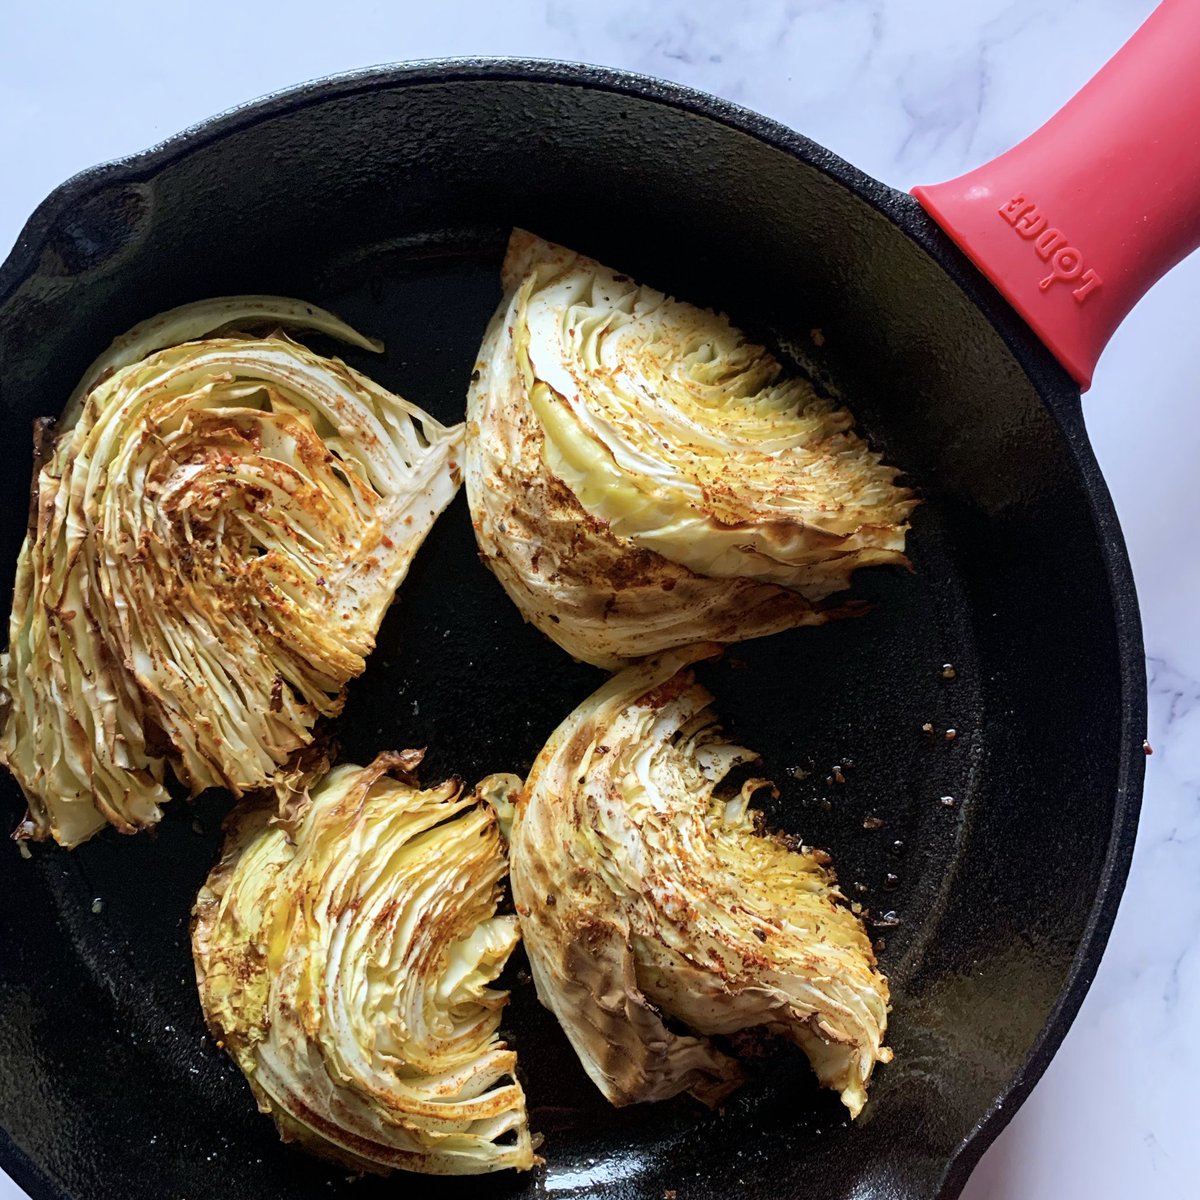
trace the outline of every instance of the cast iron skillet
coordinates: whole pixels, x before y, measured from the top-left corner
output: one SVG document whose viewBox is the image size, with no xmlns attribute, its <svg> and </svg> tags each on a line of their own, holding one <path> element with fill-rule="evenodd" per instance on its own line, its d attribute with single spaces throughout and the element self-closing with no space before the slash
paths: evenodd
<svg viewBox="0 0 1200 1200">
<path fill-rule="evenodd" d="M 72 854 L 37 845 L 29 862 L 12 849 L 0 874 L 0 1164 L 35 1198 L 166 1200 L 422 1196 L 782 1197 L 951 1197 L 1046 1066 L 1084 996 L 1108 936 L 1132 850 L 1143 773 L 1144 671 L 1136 600 L 1119 528 L 1086 439 L 1074 382 L 917 204 L 784 127 L 690 90 L 603 69 L 531 61 L 415 63 L 314 83 L 215 119 L 133 159 L 86 172 L 60 188 L 34 213 L 0 275 L 0 417 L 8 460 L 0 476 L 0 562 L 6 590 L 26 522 L 30 420 L 58 410 L 88 362 L 111 338 L 147 315 L 195 298 L 238 292 L 287 293 L 326 305 L 387 344 L 387 355 L 345 357 L 445 420 L 458 419 L 481 332 L 499 296 L 497 270 L 508 230 L 518 223 L 690 300 L 721 307 L 850 404 L 870 436 L 925 497 L 910 540 L 915 574 L 866 572 L 858 592 L 879 602 L 868 617 L 739 646 L 704 673 L 734 734 L 761 751 L 782 792 L 770 820 L 834 852 L 843 883 L 870 907 L 893 986 L 893 1065 L 879 1072 L 867 1113 L 853 1126 L 792 1053 L 751 1064 L 754 1081 L 718 1115 L 682 1101 L 615 1111 L 598 1097 L 516 963 L 509 1015 L 547 1165 L 527 1177 L 356 1182 L 280 1143 L 236 1071 L 205 1035 L 192 978 L 187 926 L 192 898 L 216 855 L 226 796 L 172 804 L 158 832 L 129 839 L 106 833 Z M 424 779 L 526 768 L 552 727 L 602 679 L 527 628 L 477 558 L 461 495 L 422 549 L 338 726 L 345 758 L 363 761 L 381 749 L 428 744 Z M 5 777 L 2 818 L 14 825 L 22 806 Z"/>
</svg>

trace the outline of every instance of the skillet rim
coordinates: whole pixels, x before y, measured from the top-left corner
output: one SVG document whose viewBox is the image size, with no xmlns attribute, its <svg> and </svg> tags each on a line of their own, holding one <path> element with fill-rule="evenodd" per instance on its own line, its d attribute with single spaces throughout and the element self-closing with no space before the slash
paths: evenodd
<svg viewBox="0 0 1200 1200">
<path fill-rule="evenodd" d="M 187 154 L 256 124 L 337 99 L 386 89 L 452 82 L 529 82 L 613 92 L 688 111 L 754 138 L 825 174 L 885 217 L 935 262 L 991 324 L 1029 379 L 1061 431 L 1087 497 L 1112 598 L 1119 667 L 1122 744 L 1114 788 L 1112 824 L 1096 895 L 1061 992 L 1026 1058 L 949 1158 L 932 1200 L 955 1200 L 981 1157 L 1031 1092 L 1065 1037 L 1095 977 L 1113 925 L 1130 868 L 1142 798 L 1146 759 L 1142 746 L 1147 718 L 1145 654 L 1132 569 L 1112 499 L 1086 434 L 1077 386 L 1011 307 L 911 197 L 871 177 L 812 140 L 773 119 L 691 87 L 620 69 L 552 59 L 504 57 L 449 57 L 380 65 L 318 78 L 254 99 L 193 125 L 143 151 L 82 170 L 54 189 L 30 215 L 0 270 L 0 307 L 35 271 L 55 224 L 73 207 L 110 185 L 145 181 Z M 0 1127 L 0 1167 L 35 1200 L 70 1200 L 49 1174 Z"/>
</svg>

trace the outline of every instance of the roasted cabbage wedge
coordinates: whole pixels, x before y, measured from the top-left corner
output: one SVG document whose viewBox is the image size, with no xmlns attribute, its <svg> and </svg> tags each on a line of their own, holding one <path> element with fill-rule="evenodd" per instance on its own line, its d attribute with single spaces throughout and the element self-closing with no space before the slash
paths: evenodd
<svg viewBox="0 0 1200 1200">
<path fill-rule="evenodd" d="M 201 1001 L 210 1028 L 246 1075 L 261 1109 L 273 1116 L 284 1139 L 359 1170 L 381 1172 L 394 1168 L 438 1174 L 470 1174 L 531 1167 L 536 1162 L 523 1091 L 515 1076 L 516 1055 L 497 1036 L 507 994 L 491 986 L 520 938 L 515 917 L 496 914 L 506 862 L 495 813 L 455 780 L 421 791 L 413 775 L 421 752 L 381 755 L 368 767 L 341 765 L 307 793 L 288 821 L 279 821 L 270 798 L 234 810 L 223 855 L 201 890 L 194 913 L 193 948 Z"/>
<path fill-rule="evenodd" d="M 575 657 L 609 669 L 658 651 L 704 639 L 729 643 L 855 611 L 828 599 L 848 588 L 854 570 L 874 564 L 905 564 L 905 535 L 914 497 L 854 430 L 851 414 L 818 396 L 806 380 L 787 376 L 769 351 L 751 343 L 722 316 L 667 297 L 568 250 L 516 230 L 503 265 L 504 298 L 484 338 L 468 400 L 466 485 L 481 553 L 525 617 Z"/>
<path fill-rule="evenodd" d="M 824 855 L 762 831 L 748 803 L 765 781 L 755 778 L 729 793 L 718 786 L 734 766 L 755 761 L 755 754 L 724 739 L 709 707 L 712 698 L 686 667 L 719 651 L 715 645 L 670 651 L 616 674 L 558 727 L 538 757 L 512 812 L 509 852 L 512 890 L 538 996 L 560 1021 L 589 1076 L 613 1104 L 664 1099 L 685 1091 L 712 1105 L 720 1101 L 742 1081 L 739 1064 L 709 1039 L 757 1027 L 792 1040 L 806 1053 L 821 1083 L 838 1091 L 852 1116 L 861 1112 L 874 1066 L 892 1057 L 884 1043 L 890 994 L 861 921 L 842 900 Z"/>
<path fill-rule="evenodd" d="M 448 428 L 338 360 L 319 356 L 281 330 L 312 329 L 367 349 L 381 348 L 321 309 L 279 297 L 229 297 L 173 309 L 130 331 L 97 360 L 71 398 L 51 453 L 36 477 L 36 507 L 18 565 L 8 649 L 0 663 L 1 760 L 10 767 L 27 797 L 30 813 L 17 835 L 76 845 L 109 823 L 129 833 L 159 820 L 168 766 L 193 793 L 218 784 L 238 793 L 264 786 L 313 740 L 316 722 L 341 710 L 346 682 L 362 672 L 383 615 L 423 538 L 458 489 L 462 426 Z"/>
</svg>

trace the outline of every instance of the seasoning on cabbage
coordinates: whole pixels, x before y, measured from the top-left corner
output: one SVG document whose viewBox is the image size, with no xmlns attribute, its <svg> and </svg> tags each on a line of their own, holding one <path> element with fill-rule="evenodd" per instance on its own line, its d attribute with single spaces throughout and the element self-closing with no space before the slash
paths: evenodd
<svg viewBox="0 0 1200 1200">
<path fill-rule="evenodd" d="M 367 349 L 382 348 L 318 308 L 279 297 L 230 297 L 189 305 L 151 319 L 118 340 L 91 368 L 69 403 L 55 447 L 36 479 L 36 509 L 18 564 L 8 650 L 0 664 L 0 691 L 7 699 L 0 754 L 25 792 L 30 811 L 17 836 L 78 844 L 108 824 L 131 833 L 160 819 L 167 768 L 194 793 L 218 785 L 239 793 L 264 786 L 313 740 L 316 722 L 341 710 L 346 682 L 362 672 L 381 620 L 424 537 L 458 489 L 462 426 L 448 428 L 343 363 L 314 353 L 279 328 L 316 330 Z"/>
<path fill-rule="evenodd" d="M 210 1028 L 245 1073 L 261 1110 L 273 1116 L 284 1139 L 359 1170 L 383 1173 L 392 1168 L 439 1174 L 470 1174 L 531 1167 L 536 1160 L 514 1053 L 497 1036 L 507 994 L 492 986 L 520 937 L 514 916 L 496 915 L 506 864 L 495 814 L 456 780 L 422 791 L 413 775 L 422 752 L 379 755 L 369 767 L 341 765 L 307 794 L 286 822 L 274 816 L 271 802 L 241 804 L 230 819 L 223 856 L 201 891 L 194 911 L 193 948 L 201 1002 Z"/>
<path fill-rule="evenodd" d="M 858 567 L 907 563 L 903 548 L 913 496 L 854 430 L 851 414 L 817 395 L 807 380 L 786 376 L 770 352 L 749 342 L 726 318 L 664 296 L 575 253 L 515 230 L 503 268 L 504 298 L 481 347 L 468 402 L 466 487 L 482 555 L 525 617 L 575 657 L 606 668 L 695 640 L 739 641 L 857 611 L 828 599 L 847 588 Z"/>
<path fill-rule="evenodd" d="M 561 724 L 541 751 L 515 804 L 509 846 L 511 885 L 539 998 L 558 1018 L 591 1079 L 613 1104 L 664 1099 L 684 1092 L 715 1105 L 741 1082 L 740 1065 L 709 1039 L 757 1027 L 790 1039 L 806 1053 L 821 1083 L 838 1091 L 852 1116 L 862 1111 L 874 1065 L 892 1058 L 884 1044 L 890 994 L 861 921 L 845 904 L 823 854 L 762 831 L 748 803 L 766 781 L 752 778 L 736 791 L 719 787 L 731 769 L 758 757 L 724 738 L 709 707 L 712 699 L 687 666 L 720 650 L 712 645 L 673 650 L 616 674 Z"/>
</svg>

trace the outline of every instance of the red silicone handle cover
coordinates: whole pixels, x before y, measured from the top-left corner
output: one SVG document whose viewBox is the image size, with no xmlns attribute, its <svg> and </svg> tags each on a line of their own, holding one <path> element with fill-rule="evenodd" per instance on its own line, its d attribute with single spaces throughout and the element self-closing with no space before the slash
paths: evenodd
<svg viewBox="0 0 1200 1200">
<path fill-rule="evenodd" d="M 1101 351 L 1125 315 L 1157 279 L 1200 244 L 1200 0 L 1165 0 L 1108 64 L 1041 129 L 985 166 L 946 183 L 914 188 L 914 195 L 1014 306 L 1085 391 Z"/>
</svg>

